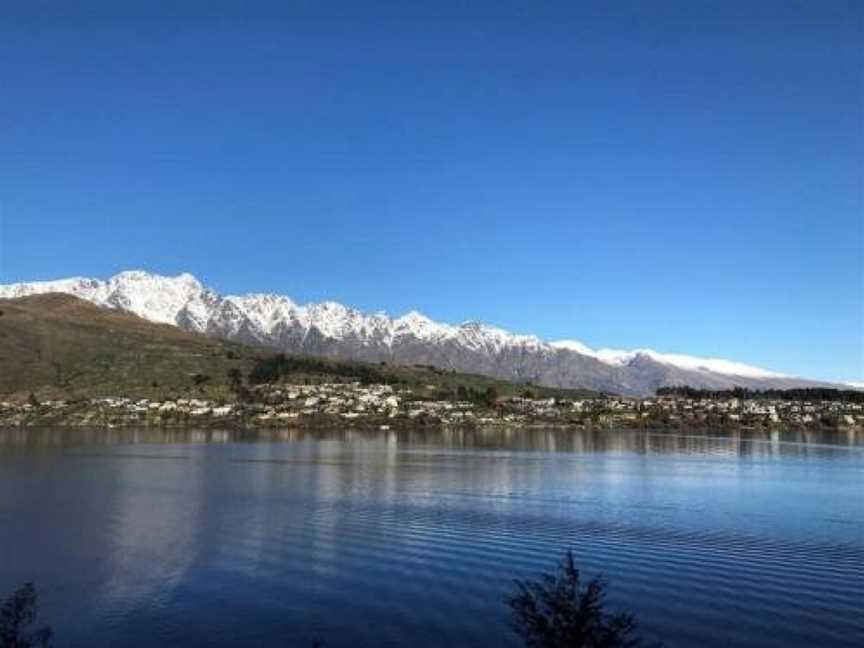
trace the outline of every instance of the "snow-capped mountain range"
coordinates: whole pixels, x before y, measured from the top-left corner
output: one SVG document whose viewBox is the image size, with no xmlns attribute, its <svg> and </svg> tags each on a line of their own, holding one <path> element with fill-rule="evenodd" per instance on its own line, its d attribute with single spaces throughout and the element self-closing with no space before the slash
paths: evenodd
<svg viewBox="0 0 864 648">
<path fill-rule="evenodd" d="M 0 299 L 52 292 L 71 294 L 101 306 L 125 310 L 150 321 L 175 325 L 187 330 L 241 342 L 269 346 L 290 352 L 349 359 L 433 365 L 443 368 L 553 386 L 590 389 L 627 394 L 650 394 L 660 386 L 677 385 L 716 389 L 740 386 L 755 388 L 786 388 L 798 386 L 825 386 L 819 382 L 790 377 L 732 361 L 661 353 L 648 349 L 622 351 L 607 349 L 594 350 L 577 341 L 544 342 L 534 335 L 519 335 L 474 321 L 456 325 L 436 322 L 415 311 L 394 319 L 382 313 L 367 314 L 334 302 L 300 305 L 285 296 L 271 294 L 219 295 L 189 274 L 168 277 L 137 270 L 123 272 L 107 280 L 78 278 L 0 285 Z"/>
</svg>

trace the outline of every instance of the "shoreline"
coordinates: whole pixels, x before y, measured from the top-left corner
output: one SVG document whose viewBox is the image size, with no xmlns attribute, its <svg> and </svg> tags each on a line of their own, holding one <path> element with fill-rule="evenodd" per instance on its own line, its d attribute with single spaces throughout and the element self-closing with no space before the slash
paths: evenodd
<svg viewBox="0 0 864 648">
<path fill-rule="evenodd" d="M 119 430 L 138 429 L 176 431 L 207 430 L 246 431 L 267 431 L 290 430 L 307 431 L 330 430 L 337 428 L 367 432 L 442 431 L 531 431 L 546 430 L 578 432 L 627 431 L 641 432 L 710 431 L 727 433 L 784 432 L 839 432 L 864 433 L 864 425 L 826 425 L 816 422 L 806 424 L 783 422 L 747 425 L 731 422 L 680 421 L 665 424 L 656 422 L 642 424 L 624 419 L 611 418 L 603 422 L 566 422 L 551 420 L 514 421 L 490 420 L 457 423 L 428 420 L 422 421 L 400 418 L 349 420 L 333 415 L 320 415 L 297 419 L 257 421 L 253 418 L 235 417 L 197 417 L 171 421 L 159 421 L 151 419 L 116 418 L 99 420 L 60 416 L 34 416 L 23 419 L 0 418 L 0 430 L 23 430 L 50 427 L 72 429 L 88 429 Z"/>
<path fill-rule="evenodd" d="M 176 429 L 193 428 L 287 428 L 330 428 L 337 426 L 386 431 L 396 429 L 552 428 L 565 430 L 652 429 L 668 430 L 701 428 L 728 431 L 796 430 L 809 431 L 864 430 L 864 404 L 833 400 L 800 401 L 775 399 L 715 398 L 666 395 L 647 397 L 604 396 L 589 398 L 539 398 L 535 396 L 500 396 L 492 392 L 474 394 L 475 398 L 442 398 L 430 390 L 418 390 L 382 384 L 353 383 L 267 384 L 250 389 L 238 388 L 236 393 L 207 398 L 205 394 L 162 397 L 158 399 L 124 396 L 84 397 L 73 400 L 39 400 L 31 394 L 26 402 L 0 401 L 0 427 L 24 428 L 45 426 L 115 428 L 135 427 Z"/>
</svg>

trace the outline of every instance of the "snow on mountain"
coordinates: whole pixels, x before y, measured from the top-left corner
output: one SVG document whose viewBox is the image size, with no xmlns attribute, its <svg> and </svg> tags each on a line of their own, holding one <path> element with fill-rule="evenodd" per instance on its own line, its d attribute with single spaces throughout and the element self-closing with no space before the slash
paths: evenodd
<svg viewBox="0 0 864 648">
<path fill-rule="evenodd" d="M 141 271 L 125 271 L 106 281 L 82 278 L 72 278 L 53 281 L 24 283 L 0 286 L 0 297 L 14 297 L 51 292 L 68 293 L 103 306 L 122 309 L 154 322 L 176 324 L 178 315 L 185 307 L 201 319 L 207 318 L 207 309 L 201 298 L 208 292 L 191 274 L 182 274 L 176 277 L 165 277 Z"/>
<path fill-rule="evenodd" d="M 697 371 L 703 371 L 735 376 L 754 378 L 787 378 L 788 376 L 745 364 L 716 358 L 703 358 L 679 354 L 660 353 L 650 349 L 622 350 L 608 349 L 604 348 L 595 350 L 580 342 L 572 340 L 565 340 L 549 343 L 555 348 L 566 349 L 596 358 L 602 362 L 614 366 L 626 366 L 639 356 L 647 357 L 659 363 L 670 365 L 683 369 Z"/>
<path fill-rule="evenodd" d="M 282 296 L 266 294 L 250 294 L 241 296 L 227 296 L 226 300 L 239 309 L 261 331 L 270 333 L 279 322 L 292 319 L 297 319 L 302 311 L 305 318 L 305 311 L 288 298 Z"/>
<path fill-rule="evenodd" d="M 593 357 L 596 357 L 596 352 L 586 345 L 576 340 L 561 340 L 552 342 L 550 344 L 553 348 L 565 350 Z"/>
<path fill-rule="evenodd" d="M 413 337 L 419 340 L 428 341 L 438 341 L 455 338 L 458 334 L 458 328 L 445 324 L 437 323 L 415 310 L 410 312 L 394 320 L 393 319 L 392 339 L 403 337 Z"/>
<path fill-rule="evenodd" d="M 547 343 L 534 336 L 516 334 L 474 321 L 456 325 L 438 323 L 415 311 L 394 319 L 383 313 L 367 314 L 334 302 L 299 305 L 286 296 L 267 294 L 220 296 L 189 274 L 167 277 L 138 270 L 123 272 L 107 280 L 76 278 L 0 286 L 0 297 L 11 298 L 46 292 L 66 292 L 104 307 L 123 309 L 151 321 L 177 325 L 184 329 L 239 341 L 273 346 L 292 352 L 375 361 L 433 364 L 440 367 L 564 387 L 580 387 L 627 393 L 650 393 L 660 385 L 681 384 L 708 388 L 818 385 L 733 361 L 657 352 L 646 348 L 630 351 L 591 348 L 573 339 Z"/>
</svg>

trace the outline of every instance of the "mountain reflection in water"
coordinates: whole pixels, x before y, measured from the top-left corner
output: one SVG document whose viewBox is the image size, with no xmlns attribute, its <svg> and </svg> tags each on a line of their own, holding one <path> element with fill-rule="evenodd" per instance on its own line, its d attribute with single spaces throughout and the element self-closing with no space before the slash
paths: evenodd
<svg viewBox="0 0 864 648">
<path fill-rule="evenodd" d="M 370 442 L 420 447 L 427 446 L 439 448 L 497 450 L 524 452 L 554 452 L 577 453 L 589 452 L 668 453 L 758 455 L 795 454 L 830 451 L 838 447 L 864 447 L 864 436 L 853 430 L 763 430 L 721 431 L 687 430 L 681 431 L 597 430 L 527 429 L 505 427 L 478 429 L 428 429 L 375 431 L 348 429 L 246 429 L 236 430 L 165 428 L 0 428 L 0 447 L 26 446 L 31 447 L 72 447 L 80 445 L 293 442 L 307 441 Z"/>
</svg>

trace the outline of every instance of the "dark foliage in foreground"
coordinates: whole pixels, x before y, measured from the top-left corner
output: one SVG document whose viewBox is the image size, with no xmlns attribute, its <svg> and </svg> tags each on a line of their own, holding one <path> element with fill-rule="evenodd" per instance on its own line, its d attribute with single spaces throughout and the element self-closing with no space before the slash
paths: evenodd
<svg viewBox="0 0 864 648">
<path fill-rule="evenodd" d="M 51 627 L 31 628 L 36 619 L 38 608 L 38 597 L 33 583 L 26 583 L 10 595 L 0 609 L 0 648 L 27 648 L 50 645 L 53 634 Z"/>
<path fill-rule="evenodd" d="M 506 600 L 513 613 L 513 629 L 522 636 L 527 646 L 533 648 L 630 648 L 643 645 L 635 634 L 636 622 L 633 616 L 625 613 L 608 614 L 604 611 L 605 599 L 605 582 L 598 576 L 583 585 L 579 570 L 575 568 L 572 552 L 568 551 L 557 572 L 542 574 L 537 581 L 516 581 L 517 592 Z"/>
<path fill-rule="evenodd" d="M 513 612 L 513 629 L 522 636 L 528 648 L 636 648 L 643 645 L 640 638 L 635 634 L 637 624 L 633 616 L 622 612 L 610 613 L 605 612 L 605 582 L 597 576 L 583 585 L 579 570 L 575 567 L 572 552 L 568 550 L 556 573 L 544 573 L 535 581 L 515 581 L 518 590 L 505 601 Z M 0 609 L 0 648 L 33 648 L 50 646 L 54 631 L 48 626 L 34 628 L 38 610 L 38 597 L 33 583 L 26 583 L 10 595 Z M 313 648 L 320 648 L 322 644 L 317 638 L 313 643 Z M 658 648 L 660 644 L 655 644 L 650 648 Z"/>
</svg>

